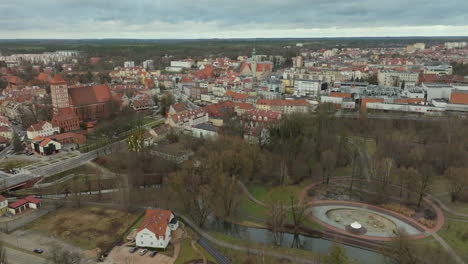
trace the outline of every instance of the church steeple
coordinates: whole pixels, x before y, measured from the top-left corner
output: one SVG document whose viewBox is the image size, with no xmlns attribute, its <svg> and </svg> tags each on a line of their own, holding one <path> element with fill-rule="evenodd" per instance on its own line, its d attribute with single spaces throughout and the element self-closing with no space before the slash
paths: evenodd
<svg viewBox="0 0 468 264">
<path fill-rule="evenodd" d="M 257 61 L 256 50 L 256 49 L 254 46 L 252 53 L 252 59 L 253 61 Z"/>
</svg>

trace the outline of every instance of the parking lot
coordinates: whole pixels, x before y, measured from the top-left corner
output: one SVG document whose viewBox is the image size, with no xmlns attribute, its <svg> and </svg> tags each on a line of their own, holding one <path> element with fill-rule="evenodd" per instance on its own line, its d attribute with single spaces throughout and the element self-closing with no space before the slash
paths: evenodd
<svg viewBox="0 0 468 264">
<path fill-rule="evenodd" d="M 144 256 L 140 256 L 139 253 L 141 249 L 138 249 L 136 252 L 132 253 L 129 252 L 130 247 L 125 245 L 121 245 L 123 246 L 118 246 L 114 247 L 105 260 L 104 263 L 109 264 L 119 264 L 123 263 L 142 264 L 170 264 L 174 263 L 175 259 L 159 253 L 156 256 L 152 257 L 149 256 L 151 251 L 148 251 Z"/>
</svg>

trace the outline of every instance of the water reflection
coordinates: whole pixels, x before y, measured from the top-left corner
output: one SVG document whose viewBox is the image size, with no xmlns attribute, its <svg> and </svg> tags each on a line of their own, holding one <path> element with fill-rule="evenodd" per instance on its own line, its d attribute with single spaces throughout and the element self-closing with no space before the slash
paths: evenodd
<svg viewBox="0 0 468 264">
<path fill-rule="evenodd" d="M 264 229 L 248 227 L 230 223 L 215 217 L 210 217 L 205 226 L 206 230 L 212 231 L 229 235 L 242 240 L 248 240 L 259 243 L 275 245 L 273 234 L 270 230 Z M 281 247 L 298 248 L 308 250 L 318 253 L 326 254 L 333 243 L 327 239 L 317 238 L 289 233 L 284 233 L 281 243 Z M 384 257 L 380 254 L 375 252 L 355 247 L 344 245 L 344 247 L 349 257 L 363 264 L 374 264 L 385 263 Z"/>
</svg>

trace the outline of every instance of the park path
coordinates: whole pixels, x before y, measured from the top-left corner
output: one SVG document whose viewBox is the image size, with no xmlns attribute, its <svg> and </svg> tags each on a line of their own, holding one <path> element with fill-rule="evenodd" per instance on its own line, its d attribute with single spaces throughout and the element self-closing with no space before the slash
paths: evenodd
<svg viewBox="0 0 468 264">
<path fill-rule="evenodd" d="M 463 260 L 453 249 L 449 244 L 447 244 L 445 240 L 436 233 L 442 227 L 445 222 L 445 217 L 442 210 L 444 210 L 455 213 L 453 214 L 455 215 L 464 217 L 466 214 L 459 213 L 454 211 L 449 208 L 441 201 L 432 195 L 426 193 L 424 199 L 428 203 L 434 208 L 436 212 L 438 217 L 437 216 L 438 221 L 435 227 L 429 228 L 420 225 L 425 229 L 427 233 L 433 237 L 457 264 L 466 264 Z M 301 201 L 305 199 L 307 191 L 311 188 L 320 184 L 321 183 L 314 183 L 304 188 L 304 189 L 301 193 L 300 197 Z M 313 201 L 316 202 L 323 202 L 321 201 Z"/>
</svg>

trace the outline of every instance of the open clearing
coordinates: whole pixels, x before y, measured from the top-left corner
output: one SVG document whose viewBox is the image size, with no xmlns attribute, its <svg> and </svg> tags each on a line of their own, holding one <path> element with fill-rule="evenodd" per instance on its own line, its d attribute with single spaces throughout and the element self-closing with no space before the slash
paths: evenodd
<svg viewBox="0 0 468 264">
<path fill-rule="evenodd" d="M 45 216 L 40 218 L 32 223 L 28 228 L 49 235 L 51 235 L 69 242 L 74 245 L 86 250 L 92 250 L 97 248 L 102 249 L 106 249 L 122 236 L 138 217 L 141 213 L 130 213 L 120 210 L 98 207 L 83 207 L 81 208 L 62 208 Z"/>
</svg>

